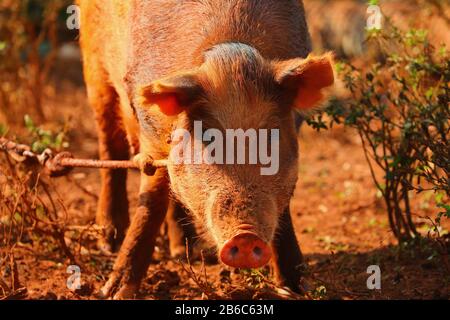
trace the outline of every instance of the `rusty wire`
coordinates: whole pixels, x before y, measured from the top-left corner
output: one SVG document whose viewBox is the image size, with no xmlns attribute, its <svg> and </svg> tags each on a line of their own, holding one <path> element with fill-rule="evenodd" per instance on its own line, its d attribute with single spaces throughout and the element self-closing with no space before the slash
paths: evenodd
<svg viewBox="0 0 450 320">
<path fill-rule="evenodd" d="M 4 138 L 0 137 L 0 150 L 7 152 L 15 160 L 19 162 L 23 162 L 28 159 L 34 160 L 44 167 L 48 174 L 52 177 L 58 177 L 66 175 L 74 168 L 118 169 L 138 169 L 150 176 L 154 175 L 157 169 L 163 168 L 167 167 L 168 160 L 154 160 L 150 157 L 141 155 L 137 155 L 133 160 L 126 160 L 122 161 L 116 160 L 76 159 L 70 152 L 63 152 L 55 154 L 49 149 L 44 150 L 41 154 L 34 153 L 29 146 L 23 144 L 19 144 Z"/>
</svg>

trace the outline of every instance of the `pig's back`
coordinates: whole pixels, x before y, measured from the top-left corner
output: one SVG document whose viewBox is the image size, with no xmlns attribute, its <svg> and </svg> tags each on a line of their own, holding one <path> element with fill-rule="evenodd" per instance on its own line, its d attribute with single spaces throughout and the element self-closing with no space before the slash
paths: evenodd
<svg viewBox="0 0 450 320">
<path fill-rule="evenodd" d="M 228 42 L 241 42 L 252 46 L 259 50 L 266 58 L 283 59 L 306 56 L 310 51 L 310 40 L 306 24 L 303 6 L 300 0 L 153 0 L 139 0 L 134 2 L 134 6 L 130 15 L 130 24 L 131 48 L 128 59 L 128 80 L 135 84 L 141 84 L 164 76 L 170 73 L 188 69 L 201 64 L 204 51 L 219 43 Z"/>
<path fill-rule="evenodd" d="M 127 92 L 129 97 L 133 96 L 137 87 L 174 72 L 193 68 L 202 62 L 203 52 L 214 45 L 225 42 L 241 42 L 252 46 L 259 50 L 266 58 L 283 59 L 306 56 L 310 51 L 310 39 L 306 24 L 303 3 L 299 0 L 136 0 L 131 1 L 115 0 L 79 0 L 82 14 L 82 27 L 81 38 L 86 60 L 94 54 L 109 75 L 111 83 L 120 91 Z"/>
<path fill-rule="evenodd" d="M 119 96 L 123 119 L 131 144 L 138 150 L 139 125 L 135 116 L 137 101 L 133 101 L 137 97 L 136 92 L 142 86 L 171 73 L 190 69 L 201 64 L 204 51 L 217 44 L 227 42 L 241 42 L 257 48 L 266 58 L 283 59 L 306 56 L 310 51 L 310 39 L 306 24 L 303 6 L 300 0 L 129 0 L 77 0 L 81 7 L 81 45 L 83 53 L 85 76 L 88 83 L 99 83 L 113 87 Z M 168 117 L 160 117 L 156 110 L 152 122 L 153 157 L 158 157 L 166 151 L 167 144 L 156 143 L 168 135 L 171 125 Z"/>
</svg>

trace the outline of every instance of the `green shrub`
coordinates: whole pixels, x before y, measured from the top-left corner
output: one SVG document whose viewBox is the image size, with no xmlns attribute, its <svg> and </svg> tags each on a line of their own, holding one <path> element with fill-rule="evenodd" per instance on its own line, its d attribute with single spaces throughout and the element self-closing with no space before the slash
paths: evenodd
<svg viewBox="0 0 450 320">
<path fill-rule="evenodd" d="M 53 150 L 59 152 L 68 147 L 70 145 L 66 140 L 66 135 L 65 130 L 60 130 L 59 132 L 55 133 L 49 130 L 46 130 L 36 125 L 30 116 L 26 115 L 24 118 L 24 123 L 27 130 L 31 139 L 31 150 L 36 153 L 42 153 L 48 148 Z"/>
<path fill-rule="evenodd" d="M 450 132 L 450 65 L 449 52 L 445 47 L 433 48 L 427 40 L 427 32 L 423 30 L 410 30 L 404 33 L 393 27 L 388 30 L 369 32 L 369 41 L 376 41 L 384 56 L 381 62 L 374 63 L 363 69 L 358 69 L 347 63 L 338 63 L 338 72 L 350 94 L 350 98 L 345 101 L 334 100 L 325 111 L 328 118 L 321 113 L 310 118 L 307 123 L 318 130 L 330 127 L 335 123 L 341 123 L 356 130 L 360 137 L 373 179 L 386 204 L 391 228 L 398 239 L 409 239 L 418 235 L 411 217 L 412 213 L 410 202 L 411 190 L 420 193 L 426 191 L 434 191 L 437 207 L 444 210 L 435 222 L 440 223 L 440 218 L 449 216 L 450 179 L 450 150 L 449 146 Z M 382 179 L 376 174 L 378 168 L 384 172 Z"/>
</svg>

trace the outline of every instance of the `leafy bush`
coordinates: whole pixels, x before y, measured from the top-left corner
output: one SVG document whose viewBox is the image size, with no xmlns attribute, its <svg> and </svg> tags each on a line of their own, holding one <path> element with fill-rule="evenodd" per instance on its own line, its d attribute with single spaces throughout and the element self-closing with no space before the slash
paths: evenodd
<svg viewBox="0 0 450 320">
<path fill-rule="evenodd" d="M 30 116 L 26 115 L 24 119 L 25 126 L 28 131 L 29 135 L 31 139 L 31 149 L 33 152 L 40 153 L 44 152 L 45 149 L 49 148 L 59 152 L 68 147 L 69 145 L 67 141 L 65 141 L 66 135 L 65 131 L 61 130 L 56 133 L 51 132 L 53 131 L 43 129 L 40 127 L 36 126 L 34 122 Z"/>
<path fill-rule="evenodd" d="M 419 235 L 411 218 L 413 213 L 410 204 L 411 192 L 434 191 L 437 207 L 443 210 L 439 215 L 435 223 L 440 223 L 442 217 L 450 217 L 450 208 L 447 204 L 450 196 L 450 151 L 449 147 L 450 131 L 450 62 L 448 50 L 444 47 L 435 49 L 428 43 L 426 30 L 410 30 L 404 33 L 393 27 L 386 31 L 369 31 L 369 41 L 375 41 L 382 51 L 384 56 L 383 62 L 375 63 L 363 69 L 358 69 L 347 63 L 338 63 L 338 72 L 350 94 L 348 101 L 333 101 L 325 111 L 329 120 L 322 114 L 313 116 L 307 123 L 319 130 L 330 127 L 335 123 L 342 123 L 356 130 L 360 137 L 373 179 L 386 204 L 390 225 L 396 237 L 401 240 L 406 240 Z M 375 173 L 380 169 L 385 173 L 382 179 Z"/>
<path fill-rule="evenodd" d="M 51 69 L 54 63 L 59 45 L 60 29 L 65 25 L 64 12 L 63 8 L 72 2 L 67 0 L 29 0 L 13 1 L 8 0 L 0 2 L 0 101 L 1 111 L 7 119 L 14 120 L 8 110 L 18 111 L 21 107 L 32 111 L 43 120 L 42 100 L 45 94 L 45 86 L 48 82 Z"/>
</svg>

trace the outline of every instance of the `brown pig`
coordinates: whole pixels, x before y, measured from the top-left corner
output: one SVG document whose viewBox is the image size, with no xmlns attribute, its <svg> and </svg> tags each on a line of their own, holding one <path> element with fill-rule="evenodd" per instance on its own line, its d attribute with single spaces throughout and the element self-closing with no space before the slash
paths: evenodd
<svg viewBox="0 0 450 320">
<path fill-rule="evenodd" d="M 124 237 L 112 274 L 101 292 L 106 297 L 129 298 L 135 295 L 150 263 L 157 235 L 170 207 L 173 215 L 185 208 L 217 248 L 221 261 L 229 266 L 241 268 L 258 268 L 272 261 L 279 284 L 298 291 L 302 258 L 290 217 L 289 204 L 297 179 L 298 146 L 294 121 L 295 110 L 307 110 L 318 105 L 334 81 L 331 55 L 308 56 L 311 49 L 303 5 L 297 0 L 133 0 L 81 0 L 81 43 L 84 59 L 84 69 L 90 102 L 95 110 L 99 129 L 101 159 L 128 159 L 132 153 L 139 153 L 141 157 L 170 160 L 167 170 L 160 170 L 152 177 L 142 174 L 138 208 L 128 228 L 128 204 L 126 192 L 126 171 L 102 171 L 102 186 L 97 221 L 106 228 L 104 244 L 110 249 L 118 248 Z M 204 130 L 214 129 L 216 134 L 233 130 L 278 130 L 277 139 L 267 144 L 276 143 L 280 168 L 269 175 L 261 174 L 262 164 L 188 162 L 190 151 L 174 157 L 172 151 L 180 145 L 173 132 L 193 133 L 196 122 L 201 122 Z"/>
</svg>

